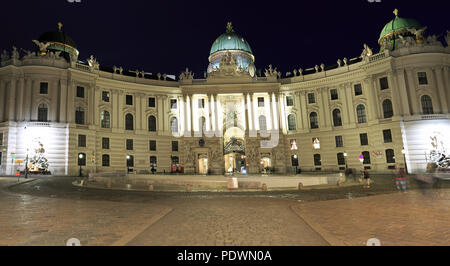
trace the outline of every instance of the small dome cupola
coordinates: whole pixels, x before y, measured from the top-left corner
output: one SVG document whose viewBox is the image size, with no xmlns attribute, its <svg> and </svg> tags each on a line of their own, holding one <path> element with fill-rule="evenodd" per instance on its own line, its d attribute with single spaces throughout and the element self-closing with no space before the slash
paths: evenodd
<svg viewBox="0 0 450 266">
<path fill-rule="evenodd" d="M 58 24 L 58 29 L 55 31 L 49 31 L 44 33 L 39 37 L 38 42 L 43 44 L 47 44 L 47 50 L 56 52 L 58 51 L 62 52 L 62 56 L 63 56 L 67 59 L 74 58 L 78 58 L 79 52 L 77 49 L 77 46 L 73 39 L 62 31 L 63 24 L 60 21 Z"/>
</svg>

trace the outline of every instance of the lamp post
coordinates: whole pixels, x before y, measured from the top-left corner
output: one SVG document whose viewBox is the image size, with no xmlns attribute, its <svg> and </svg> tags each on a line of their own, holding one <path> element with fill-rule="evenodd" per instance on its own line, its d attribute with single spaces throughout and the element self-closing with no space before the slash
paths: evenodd
<svg viewBox="0 0 450 266">
<path fill-rule="evenodd" d="M 344 153 L 343 156 L 344 154 L 345 166 L 346 171 L 348 168 L 347 161 L 347 157 L 348 155 L 345 151 Z"/>
<path fill-rule="evenodd" d="M 131 157 L 129 156 L 131 155 L 127 155 L 126 157 L 127 161 L 126 163 L 127 165 L 126 164 L 127 168 L 126 166 L 127 171 L 126 174 L 130 173 L 129 172 L 129 161 Z"/>
<path fill-rule="evenodd" d="M 80 158 L 79 163 L 80 168 L 79 173 L 79 177 L 82 177 L 82 160 L 84 157 L 84 155 L 83 154 L 79 154 L 79 160 Z"/>
<path fill-rule="evenodd" d="M 407 175 L 408 173 L 407 165 L 406 158 L 406 151 L 403 147 L 402 150 L 402 152 L 404 160 L 405 166 L 405 171 Z"/>
<path fill-rule="evenodd" d="M 26 142 L 26 148 L 27 152 L 26 152 L 25 169 L 25 179 L 29 178 L 28 177 L 28 161 L 29 157 L 28 156 L 29 151 L 28 138 L 29 140 L 28 136 L 27 131 L 28 133 L 27 128 L 27 126 L 24 127 L 25 133 L 25 137 L 27 141 Z"/>
<path fill-rule="evenodd" d="M 297 176 L 298 172 L 298 163 L 297 158 L 298 160 L 298 156 L 296 153 L 294 156 L 295 161 L 296 159 L 295 164 L 295 169 L 296 169 L 295 173 Z"/>
</svg>

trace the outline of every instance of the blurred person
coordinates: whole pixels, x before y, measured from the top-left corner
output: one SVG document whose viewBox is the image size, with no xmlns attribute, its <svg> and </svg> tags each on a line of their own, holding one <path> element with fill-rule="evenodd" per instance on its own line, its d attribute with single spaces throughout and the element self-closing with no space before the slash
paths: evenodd
<svg viewBox="0 0 450 266">
<path fill-rule="evenodd" d="M 401 167 L 398 167 L 398 168 L 395 180 L 396 180 L 396 186 L 398 191 L 401 192 L 406 192 L 407 188 L 408 174 L 407 176 L 405 168 Z"/>
<path fill-rule="evenodd" d="M 370 177 L 369 173 L 367 169 L 366 168 L 363 172 L 364 184 L 364 188 L 370 188 Z"/>
</svg>

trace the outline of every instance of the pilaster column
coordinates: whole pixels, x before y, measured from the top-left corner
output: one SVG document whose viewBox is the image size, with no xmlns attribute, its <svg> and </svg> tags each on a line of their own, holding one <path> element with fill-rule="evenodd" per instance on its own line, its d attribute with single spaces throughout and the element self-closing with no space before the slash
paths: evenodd
<svg viewBox="0 0 450 266">
<path fill-rule="evenodd" d="M 58 105 L 59 86 L 59 80 L 55 79 L 49 85 L 50 105 L 49 121 L 55 122 L 59 121 L 58 114 L 59 114 Z"/>
<path fill-rule="evenodd" d="M 118 108 L 117 113 L 119 125 L 119 129 L 125 129 L 125 115 L 123 109 L 124 111 L 124 100 L 125 102 L 124 96 L 124 92 L 121 90 L 119 90 L 118 93 Z"/>
<path fill-rule="evenodd" d="M 354 125 L 356 124 L 356 120 L 355 111 L 356 113 L 355 107 L 353 103 L 353 98 L 352 87 L 350 83 L 346 83 L 345 86 L 345 96 L 348 108 L 345 111 L 349 118 L 349 123 L 350 125 Z M 363 91 L 367 91 L 367 88 L 363 87 Z"/>
<path fill-rule="evenodd" d="M 67 121 L 68 123 L 72 123 L 74 122 L 75 114 L 74 100 L 75 98 L 75 85 L 74 81 L 69 80 L 68 94 L 67 101 Z M 37 81 L 33 81 L 33 88 L 37 87 L 36 86 Z"/>
<path fill-rule="evenodd" d="M 136 117 L 136 130 L 141 130 L 143 129 L 142 124 L 143 117 L 142 116 L 142 102 L 141 98 L 142 94 L 140 93 L 136 93 L 135 96 Z"/>
<path fill-rule="evenodd" d="M 295 92 L 294 96 L 293 94 L 294 100 L 295 109 L 297 110 L 296 115 L 296 124 L 297 130 L 300 129 L 304 130 L 303 123 L 301 113 L 300 92 Z"/>
<path fill-rule="evenodd" d="M 322 129 L 327 127 L 327 121 L 325 113 L 327 113 L 328 113 L 328 108 L 325 112 L 323 92 L 323 91 L 327 89 L 321 88 L 316 91 L 317 99 L 317 103 L 319 106 L 319 118 L 318 116 L 319 122 L 319 128 Z M 327 101 L 326 97 L 325 100 Z"/>
<path fill-rule="evenodd" d="M 307 129 L 309 128 L 308 123 L 308 117 L 307 106 L 306 93 L 305 91 L 301 91 L 300 94 L 300 101 L 301 111 L 302 123 L 302 127 L 303 129 Z"/>
<path fill-rule="evenodd" d="M 400 97 L 401 97 L 398 89 L 391 89 L 392 102 L 394 115 L 394 118 L 403 116 L 403 109 L 401 103 Z M 388 73 L 388 81 L 390 85 L 390 87 L 393 87 L 395 83 L 394 84 L 394 80 L 392 72 Z M 379 87 L 376 88 L 379 89 Z M 378 86 L 378 81 L 377 84 Z"/>
<path fill-rule="evenodd" d="M 287 120 L 285 106 L 283 99 L 284 99 L 284 94 L 282 93 L 280 93 L 278 99 L 279 97 L 280 114 L 281 124 L 282 132 L 285 134 L 287 134 L 288 130 L 287 129 Z"/>
<path fill-rule="evenodd" d="M 112 99 L 112 107 L 111 114 L 112 128 L 116 129 L 120 128 L 119 123 L 119 116 L 118 112 L 119 108 L 119 99 L 118 90 L 113 89 L 112 91 L 111 89 Z"/>
<path fill-rule="evenodd" d="M 62 123 L 66 123 L 67 121 L 67 111 L 66 107 L 67 103 L 67 80 L 60 80 L 60 86 L 59 105 L 59 122 Z M 27 90 L 28 92 L 28 87 Z"/>
<path fill-rule="evenodd" d="M 418 106 L 419 101 L 417 97 L 416 89 L 418 85 L 416 82 L 417 79 L 414 78 L 415 69 L 406 69 L 406 73 L 408 85 L 409 93 L 410 96 L 409 101 L 412 111 L 413 116 L 414 115 L 418 114 L 417 115 L 421 113 L 419 105 Z"/>
<path fill-rule="evenodd" d="M 364 79 L 363 83 L 365 88 L 367 88 L 368 95 L 368 99 L 366 108 L 368 109 L 369 113 L 368 120 L 371 121 L 376 120 L 377 118 L 377 114 L 376 110 L 377 106 L 376 106 L 378 101 L 377 101 L 373 86 L 372 79 L 371 77 Z"/>
<path fill-rule="evenodd" d="M 164 129 L 165 134 L 169 133 L 170 131 L 170 119 L 169 114 L 171 106 L 170 105 L 170 98 L 167 96 L 162 96 L 163 108 Z"/>
<path fill-rule="evenodd" d="M 23 119 L 23 107 L 24 99 L 25 81 L 23 77 L 19 79 L 19 82 L 17 90 L 16 105 L 16 121 L 22 121 Z"/>
<path fill-rule="evenodd" d="M 5 82 L 2 80 L 0 80 L 0 122 L 3 122 L 4 120 L 4 110 L 6 98 L 5 93 Z"/>
<path fill-rule="evenodd" d="M 433 71 L 436 82 L 436 89 L 438 92 L 438 96 L 442 113 L 445 114 L 449 112 L 448 104 L 447 101 L 447 97 L 448 91 L 446 91 L 444 80 L 443 71 L 443 67 L 436 67 L 438 68 L 433 68 Z"/>
<path fill-rule="evenodd" d="M 248 127 L 249 131 L 250 131 L 254 130 L 253 121 L 253 107 L 251 97 L 252 97 L 251 94 L 247 93 L 246 96 L 246 111 L 248 119 L 247 118 Z"/>
<path fill-rule="evenodd" d="M 274 112 L 274 96 L 273 98 L 274 94 L 273 92 L 269 94 L 269 100 L 270 104 L 269 109 L 270 118 L 271 122 L 269 131 L 270 130 L 275 130 L 276 124 L 275 125 Z"/>
<path fill-rule="evenodd" d="M 180 136 L 185 136 L 185 101 L 184 96 L 180 96 L 179 95 L 178 100 L 180 104 L 179 109 L 179 117 L 178 121 L 180 130 Z"/>
<path fill-rule="evenodd" d="M 16 91 L 17 81 L 14 77 L 10 82 L 9 84 L 11 84 L 7 88 L 8 95 L 7 99 L 7 108 L 6 106 L 7 114 L 7 121 L 15 121 L 15 109 Z"/>
<path fill-rule="evenodd" d="M 348 101 L 347 96 L 345 90 L 345 85 L 340 85 L 338 88 L 339 97 L 342 97 L 342 109 L 341 116 L 343 124 L 343 125 L 347 125 L 349 124 L 348 107 Z"/>
<path fill-rule="evenodd" d="M 213 93 L 210 97 L 211 117 L 212 121 L 211 122 L 211 130 L 214 132 L 216 132 L 217 128 L 216 109 L 215 98 L 218 97 L 214 94 Z"/>
<path fill-rule="evenodd" d="M 401 95 L 400 99 L 400 103 L 402 107 L 402 115 L 405 116 L 411 116 L 410 107 L 408 103 L 408 94 L 405 81 L 404 73 L 403 71 L 395 73 L 391 74 L 393 75 L 394 86 L 391 85 L 393 85 L 389 80 L 391 91 L 397 91 Z M 391 75 L 390 73 L 389 76 Z"/>
<path fill-rule="evenodd" d="M 157 106 L 158 114 L 157 112 L 158 118 L 158 132 L 161 134 L 164 130 L 164 117 L 163 112 L 164 114 L 163 105 L 163 101 L 162 96 L 158 95 L 157 98 Z"/>
</svg>

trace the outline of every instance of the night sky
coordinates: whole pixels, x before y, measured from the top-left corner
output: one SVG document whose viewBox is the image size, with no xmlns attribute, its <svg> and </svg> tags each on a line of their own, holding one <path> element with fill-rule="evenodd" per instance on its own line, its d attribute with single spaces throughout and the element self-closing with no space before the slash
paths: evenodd
<svg viewBox="0 0 450 266">
<path fill-rule="evenodd" d="M 394 18 L 393 9 L 398 8 L 400 17 L 417 19 L 423 26 L 428 26 L 427 34 L 442 34 L 449 28 L 448 9 L 443 0 L 384 0 L 380 3 L 370 3 L 366 0 L 264 1 L 146 1 L 130 0 L 124 1 L 84 0 L 80 3 L 71 3 L 66 0 L 50 0 L 40 1 L 17 0 L 3 2 L 0 18 L 0 49 L 11 50 L 12 45 L 29 50 L 34 49 L 33 39 L 38 39 L 41 34 L 47 31 L 56 30 L 58 20 L 64 24 L 63 31 L 74 39 L 80 52 L 80 60 L 86 60 L 92 53 L 103 66 L 121 66 L 129 70 L 144 70 L 148 72 L 174 74 L 178 76 L 187 66 L 194 71 L 197 77 L 202 77 L 208 65 L 208 58 L 211 46 L 217 37 L 225 32 L 227 22 L 231 21 L 236 32 L 243 36 L 249 43 L 255 56 L 257 69 L 263 69 L 272 64 L 284 73 L 295 68 L 306 69 L 322 63 L 329 65 L 335 64 L 338 59 L 358 57 L 362 51 L 364 42 L 378 52 L 377 40 L 384 25 Z"/>
</svg>

